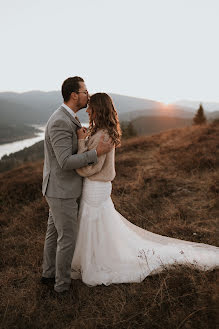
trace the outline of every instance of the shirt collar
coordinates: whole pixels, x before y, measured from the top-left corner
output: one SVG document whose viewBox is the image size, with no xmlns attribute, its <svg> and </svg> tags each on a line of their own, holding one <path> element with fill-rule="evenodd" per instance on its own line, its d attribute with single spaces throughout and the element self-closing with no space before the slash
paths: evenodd
<svg viewBox="0 0 219 329">
<path fill-rule="evenodd" d="M 63 107 L 75 118 L 76 117 L 76 113 L 65 104 L 63 102 L 62 107 Z"/>
</svg>

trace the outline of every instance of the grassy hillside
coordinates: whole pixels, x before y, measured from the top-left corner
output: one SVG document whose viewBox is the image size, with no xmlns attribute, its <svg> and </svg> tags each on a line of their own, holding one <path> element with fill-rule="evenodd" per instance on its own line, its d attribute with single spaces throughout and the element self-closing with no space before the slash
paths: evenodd
<svg viewBox="0 0 219 329">
<path fill-rule="evenodd" d="M 101 328 L 182 329 L 216 329 L 216 307 L 218 303 L 216 292 L 216 282 L 218 271 L 202 272 L 190 267 L 180 266 L 168 268 L 161 274 L 146 278 L 141 284 L 126 284 L 92 287 L 88 287 L 79 281 L 74 281 L 69 295 L 60 300 L 54 295 L 53 291 L 38 284 L 41 274 L 42 254 L 47 222 L 48 207 L 41 195 L 42 161 L 25 164 L 18 168 L 1 174 L 0 197 L 1 251 L 0 296 L 1 328 L 63 328 L 67 329 L 80 328 Z M 116 167 L 117 175 L 113 185 L 113 200 L 118 211 L 135 224 L 156 233 L 186 240 L 211 244 L 219 246 L 219 242 L 216 235 L 216 223 L 219 217 L 219 125 L 214 124 L 202 127 L 191 127 L 172 130 L 148 137 L 139 137 L 125 141 L 116 154 Z"/>
</svg>

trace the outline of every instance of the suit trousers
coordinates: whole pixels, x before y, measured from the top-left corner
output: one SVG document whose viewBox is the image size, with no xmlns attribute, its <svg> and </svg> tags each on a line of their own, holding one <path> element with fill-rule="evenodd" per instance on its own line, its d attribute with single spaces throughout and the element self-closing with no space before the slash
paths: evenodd
<svg viewBox="0 0 219 329">
<path fill-rule="evenodd" d="M 78 229 L 78 205 L 79 199 L 72 198 L 68 199 L 52 198 L 46 196 L 46 199 L 49 206 L 49 215 L 44 247 L 43 264 L 43 276 L 48 278 L 55 277 L 55 284 L 54 289 L 58 292 L 69 290 L 71 279 L 71 265 L 76 242 L 76 240 Z"/>
</svg>

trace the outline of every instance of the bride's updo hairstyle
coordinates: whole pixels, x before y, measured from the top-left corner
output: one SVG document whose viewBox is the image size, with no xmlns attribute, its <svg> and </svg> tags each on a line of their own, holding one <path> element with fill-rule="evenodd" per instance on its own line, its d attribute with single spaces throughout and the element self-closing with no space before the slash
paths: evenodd
<svg viewBox="0 0 219 329">
<path fill-rule="evenodd" d="M 91 109 L 91 113 L 89 125 L 90 135 L 94 135 L 98 129 L 106 129 L 114 144 L 118 148 L 121 144 L 121 135 L 122 135 L 118 117 L 117 113 L 111 98 L 108 94 L 104 93 L 96 93 L 91 96 L 89 101 L 89 105 Z"/>
</svg>

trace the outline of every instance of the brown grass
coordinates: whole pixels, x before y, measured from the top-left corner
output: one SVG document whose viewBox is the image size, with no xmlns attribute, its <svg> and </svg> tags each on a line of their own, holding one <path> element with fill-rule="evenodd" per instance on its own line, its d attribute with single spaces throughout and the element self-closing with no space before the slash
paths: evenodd
<svg viewBox="0 0 219 329">
<path fill-rule="evenodd" d="M 1 269 L 0 278 L 1 282 L 0 303 L 1 320 L 0 324 L 1 328 L 72 328 L 120 328 L 177 329 L 186 328 L 199 329 L 216 328 L 216 306 L 218 301 L 216 287 L 217 270 L 210 272 L 201 272 L 191 267 L 179 266 L 164 269 L 161 274 L 146 278 L 141 284 L 124 284 L 89 288 L 80 281 L 73 282 L 70 294 L 62 299 L 55 297 L 52 290 L 39 284 L 41 273 L 42 254 L 46 227 L 48 207 L 41 195 L 42 162 L 34 162 L 0 175 L 0 220 L 2 240 L 0 265 Z M 135 138 L 125 141 L 122 147 L 117 150 L 116 163 L 117 176 L 113 184 L 113 200 L 118 211 L 135 224 L 156 233 L 182 239 L 211 244 L 219 246 L 219 242 L 216 235 L 216 224 L 219 217 L 219 125 L 209 125 L 202 127 L 192 127 L 167 131 L 155 136 Z"/>
</svg>

